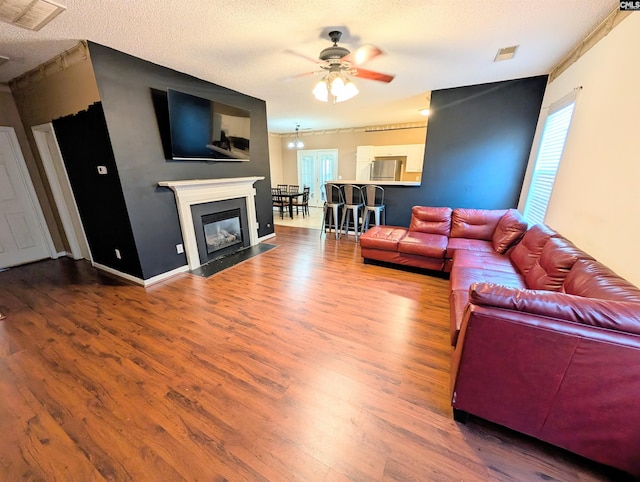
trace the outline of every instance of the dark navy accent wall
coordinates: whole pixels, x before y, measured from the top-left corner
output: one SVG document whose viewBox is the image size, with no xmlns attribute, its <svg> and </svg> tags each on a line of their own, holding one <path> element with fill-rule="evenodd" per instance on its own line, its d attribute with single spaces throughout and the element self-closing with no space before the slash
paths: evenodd
<svg viewBox="0 0 640 482">
<path fill-rule="evenodd" d="M 273 233 L 273 216 L 271 204 L 267 122 L 265 102 L 261 100 L 90 42 L 89 49 L 119 175 L 144 279 L 173 270 L 186 264 L 186 256 L 176 252 L 176 244 L 183 242 L 174 194 L 170 189 L 157 187 L 158 181 L 171 180 L 264 176 L 265 180 L 256 183 L 256 208 L 260 237 Z M 251 161 L 242 162 L 166 161 L 151 89 L 165 91 L 169 88 L 251 111 Z"/>
<path fill-rule="evenodd" d="M 96 102 L 86 110 L 53 121 L 58 143 L 94 262 L 140 278 L 142 273 L 117 169 L 101 104 Z M 98 165 L 107 169 L 105 174 L 98 173 Z M 116 249 L 120 252 L 120 257 L 116 257 Z"/>
<path fill-rule="evenodd" d="M 431 113 L 427 133 L 422 183 L 420 187 L 385 187 L 385 201 L 387 205 L 387 224 L 409 226 L 412 205 L 419 205 L 496 209 L 517 207 L 547 80 L 547 75 L 522 79 L 433 91 L 431 99 Z"/>
</svg>

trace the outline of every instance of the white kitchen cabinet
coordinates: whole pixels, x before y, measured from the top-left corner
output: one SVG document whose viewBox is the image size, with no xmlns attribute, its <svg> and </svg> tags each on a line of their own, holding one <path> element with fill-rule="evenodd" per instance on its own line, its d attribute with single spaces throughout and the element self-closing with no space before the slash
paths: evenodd
<svg viewBox="0 0 640 482">
<path fill-rule="evenodd" d="M 370 181 L 371 161 L 365 162 L 356 162 L 356 175 L 355 179 L 361 181 L 359 180 Z"/>
<path fill-rule="evenodd" d="M 374 153 L 375 157 L 386 157 L 407 156 L 407 145 L 389 145 L 387 146 L 374 146 Z"/>
<path fill-rule="evenodd" d="M 374 158 L 374 146 L 357 146 L 356 157 L 356 167 L 355 180 L 370 180 L 370 175 L 371 163 Z"/>
<path fill-rule="evenodd" d="M 425 144 L 412 144 L 407 146 L 407 157 L 405 171 L 408 172 L 422 172 L 424 160 Z"/>
<path fill-rule="evenodd" d="M 363 162 L 371 162 L 375 156 L 374 151 L 374 146 L 370 145 L 364 146 L 357 146 L 356 155 L 356 163 Z"/>
</svg>

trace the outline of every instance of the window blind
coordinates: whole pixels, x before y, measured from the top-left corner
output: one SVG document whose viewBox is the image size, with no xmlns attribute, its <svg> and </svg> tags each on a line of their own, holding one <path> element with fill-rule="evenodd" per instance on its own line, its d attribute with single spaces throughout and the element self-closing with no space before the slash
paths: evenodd
<svg viewBox="0 0 640 482">
<path fill-rule="evenodd" d="M 569 103 L 563 102 L 557 106 L 552 106 L 546 119 L 529 190 L 523 213 L 524 218 L 531 224 L 543 223 L 547 210 L 556 176 L 562 156 L 575 105 L 575 95 Z"/>
</svg>

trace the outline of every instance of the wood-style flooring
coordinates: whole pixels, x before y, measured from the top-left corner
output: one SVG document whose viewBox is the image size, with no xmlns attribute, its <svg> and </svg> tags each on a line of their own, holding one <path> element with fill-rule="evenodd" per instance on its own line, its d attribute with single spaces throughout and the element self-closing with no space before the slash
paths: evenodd
<svg viewBox="0 0 640 482">
<path fill-rule="evenodd" d="M 352 236 L 337 241 L 314 230 L 277 226 L 277 237 L 267 241 L 279 247 L 209 278 L 185 274 L 146 289 L 101 274 L 84 261 L 48 260 L 0 272 L 0 312 L 7 316 L 0 323 L 0 480 L 84 481 L 105 480 L 132 481 L 488 481 L 592 481 L 616 479 L 605 467 L 473 417 L 466 426 L 453 422 L 449 400 L 448 281 L 439 277 L 364 264 Z"/>
</svg>

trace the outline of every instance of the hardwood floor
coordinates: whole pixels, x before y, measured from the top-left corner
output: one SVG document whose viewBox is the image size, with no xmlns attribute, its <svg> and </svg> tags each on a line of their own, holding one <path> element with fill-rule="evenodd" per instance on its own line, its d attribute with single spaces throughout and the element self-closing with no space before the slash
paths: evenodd
<svg viewBox="0 0 640 482">
<path fill-rule="evenodd" d="M 231 481 L 363 481 L 536 480 L 589 481 L 615 479 L 611 472 L 574 455 L 474 418 L 465 426 L 453 422 L 449 402 L 448 281 L 437 277 L 363 264 L 352 236 L 338 241 L 318 236 L 318 230 L 277 226 L 276 248 L 207 279 L 185 274 L 148 289 L 130 285 L 96 272 L 88 263 L 65 259 L 45 261 L 0 272 L 0 338 L 0 481 L 34 480 Z"/>
</svg>

